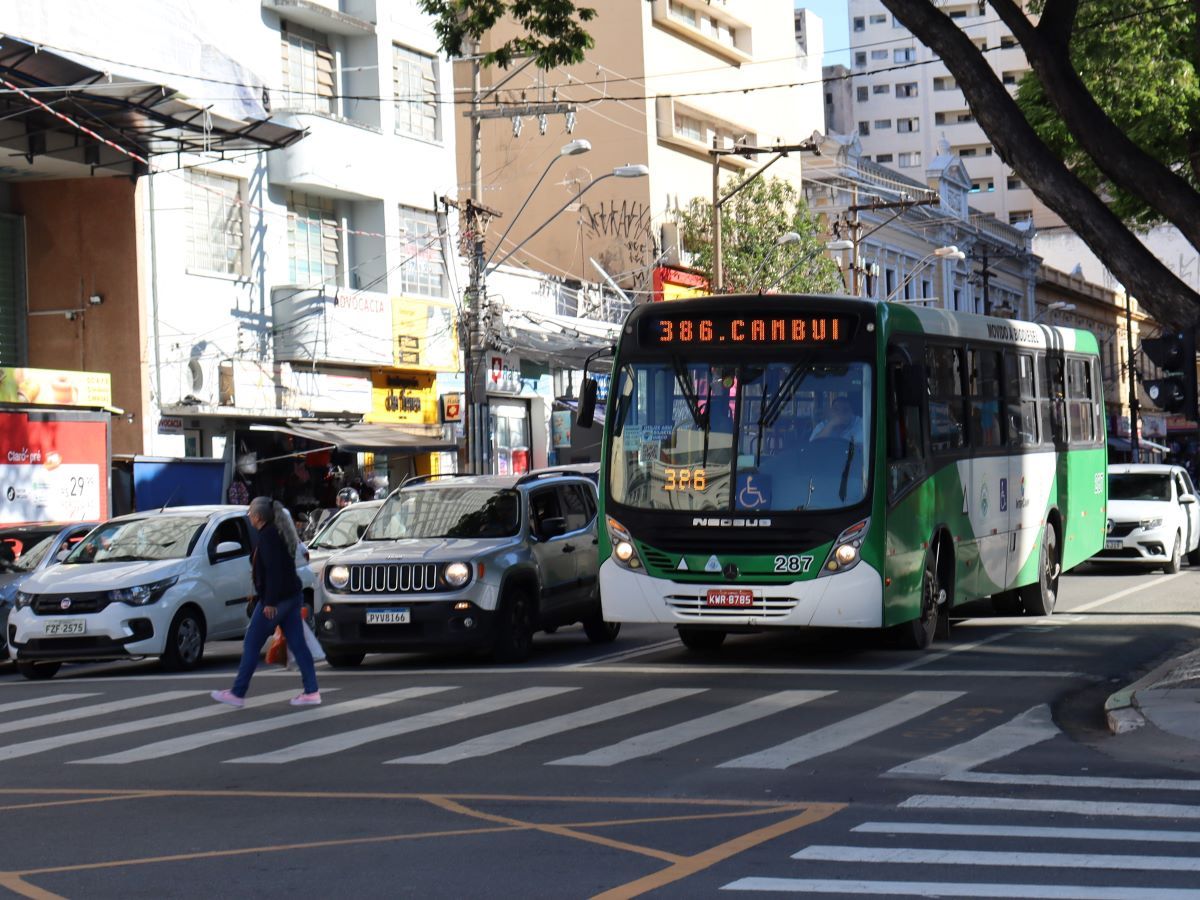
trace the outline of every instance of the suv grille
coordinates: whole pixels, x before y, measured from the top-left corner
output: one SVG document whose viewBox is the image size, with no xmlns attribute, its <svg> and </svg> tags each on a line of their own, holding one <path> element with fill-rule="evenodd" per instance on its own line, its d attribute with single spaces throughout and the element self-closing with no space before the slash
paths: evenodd
<svg viewBox="0 0 1200 900">
<path fill-rule="evenodd" d="M 385 564 L 358 564 L 349 566 L 349 582 L 347 588 L 348 593 L 413 593 L 432 592 L 439 589 L 438 564 L 396 563 Z"/>
</svg>

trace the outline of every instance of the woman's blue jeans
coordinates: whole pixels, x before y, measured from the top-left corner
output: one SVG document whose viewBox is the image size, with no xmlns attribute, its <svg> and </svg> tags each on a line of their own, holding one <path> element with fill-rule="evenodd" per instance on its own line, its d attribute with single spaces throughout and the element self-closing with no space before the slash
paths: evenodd
<svg viewBox="0 0 1200 900">
<path fill-rule="evenodd" d="M 263 613 L 263 604 L 260 600 L 256 605 L 244 639 L 243 653 L 232 691 L 237 697 L 245 697 L 265 644 L 277 626 L 281 627 L 290 653 L 294 656 L 299 667 L 305 693 L 314 693 L 318 691 L 314 662 L 301 630 L 306 627 L 301 616 L 302 595 L 298 594 L 276 607 L 275 619 L 267 619 Z"/>
</svg>

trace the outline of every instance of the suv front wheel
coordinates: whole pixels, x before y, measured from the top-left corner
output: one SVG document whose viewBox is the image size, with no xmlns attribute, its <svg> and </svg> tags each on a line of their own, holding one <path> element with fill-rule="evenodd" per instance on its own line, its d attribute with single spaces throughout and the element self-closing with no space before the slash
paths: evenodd
<svg viewBox="0 0 1200 900">
<path fill-rule="evenodd" d="M 491 653 L 494 660 L 501 663 L 512 663 L 524 661 L 529 655 L 531 650 L 534 626 L 534 600 L 526 588 L 513 588 L 506 593 L 495 620 L 495 631 Z"/>
</svg>

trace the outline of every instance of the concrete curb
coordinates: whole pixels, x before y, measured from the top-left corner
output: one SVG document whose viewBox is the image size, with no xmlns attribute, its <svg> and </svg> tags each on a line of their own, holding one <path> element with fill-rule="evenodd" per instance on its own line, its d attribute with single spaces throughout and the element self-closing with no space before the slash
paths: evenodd
<svg viewBox="0 0 1200 900">
<path fill-rule="evenodd" d="M 1106 720 L 1110 732 L 1115 735 L 1127 733 L 1141 727 L 1146 724 L 1146 718 L 1137 701 L 1138 692 L 1155 686 L 1162 682 L 1169 682 L 1168 676 L 1177 671 L 1194 668 L 1200 664 L 1200 649 L 1173 658 L 1162 664 L 1140 679 L 1109 696 L 1104 705 Z"/>
</svg>

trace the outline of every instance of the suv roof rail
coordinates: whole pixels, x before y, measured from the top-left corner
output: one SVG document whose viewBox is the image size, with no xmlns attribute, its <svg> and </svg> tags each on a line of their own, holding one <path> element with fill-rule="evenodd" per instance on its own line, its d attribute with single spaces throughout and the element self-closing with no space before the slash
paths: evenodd
<svg viewBox="0 0 1200 900">
<path fill-rule="evenodd" d="M 572 476 L 586 478 L 587 476 L 578 471 L 560 468 L 547 468 L 528 473 L 522 476 L 516 481 L 514 486 L 517 486 L 540 480 L 541 478 Z"/>
<path fill-rule="evenodd" d="M 425 483 L 434 479 L 441 478 L 472 477 L 477 477 L 475 473 L 462 473 L 454 472 L 452 473 L 436 473 L 412 476 L 406 478 L 399 486 L 398 490 L 415 484 Z"/>
</svg>

